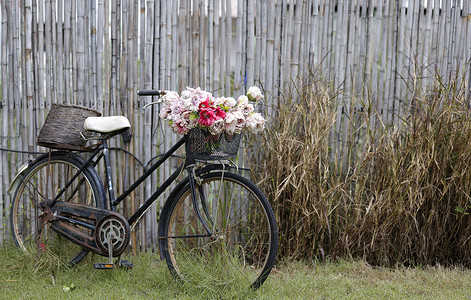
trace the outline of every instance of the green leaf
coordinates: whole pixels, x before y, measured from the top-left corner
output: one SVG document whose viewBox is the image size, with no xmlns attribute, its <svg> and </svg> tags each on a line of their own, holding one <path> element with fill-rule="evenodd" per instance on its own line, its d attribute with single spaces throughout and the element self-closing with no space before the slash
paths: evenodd
<svg viewBox="0 0 471 300">
<path fill-rule="evenodd" d="M 470 214 L 468 213 L 464 210 L 466 209 L 459 206 L 456 206 L 455 209 L 456 212 L 461 213 L 465 215 L 466 215 Z"/>
</svg>

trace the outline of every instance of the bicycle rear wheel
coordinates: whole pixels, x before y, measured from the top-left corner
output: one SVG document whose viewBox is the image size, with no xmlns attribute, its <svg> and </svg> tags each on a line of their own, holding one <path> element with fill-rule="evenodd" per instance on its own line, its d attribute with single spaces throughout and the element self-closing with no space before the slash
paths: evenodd
<svg viewBox="0 0 471 300">
<path fill-rule="evenodd" d="M 75 155 L 62 152 L 53 152 L 50 157 L 46 154 L 32 163 L 24 173 L 14 195 L 11 207 L 11 228 L 14 242 L 18 247 L 27 252 L 36 252 L 42 256 L 51 258 L 55 262 L 61 264 L 75 264 L 81 261 L 89 252 L 56 233 L 50 227 L 50 222 L 41 222 L 44 216 L 45 204 L 49 204 L 60 191 L 84 165 L 84 161 Z M 97 175 L 92 167 L 87 166 L 65 191 L 58 201 L 77 203 L 104 208 L 104 192 Z M 83 234 L 92 235 L 90 231 Z"/>
<path fill-rule="evenodd" d="M 171 272 L 176 277 L 192 283 L 201 283 L 218 286 L 233 285 L 246 285 L 255 290 L 265 281 L 273 266 L 277 250 L 278 239 L 275 218 L 271 208 L 263 193 L 250 181 L 236 174 L 216 172 L 203 175 L 201 184 L 197 185 L 198 203 L 199 209 L 212 232 L 213 236 L 205 236 L 206 231 L 195 213 L 188 183 L 175 197 L 169 199 L 169 209 L 163 212 L 159 225 L 159 235 L 161 252 L 166 261 Z"/>
</svg>

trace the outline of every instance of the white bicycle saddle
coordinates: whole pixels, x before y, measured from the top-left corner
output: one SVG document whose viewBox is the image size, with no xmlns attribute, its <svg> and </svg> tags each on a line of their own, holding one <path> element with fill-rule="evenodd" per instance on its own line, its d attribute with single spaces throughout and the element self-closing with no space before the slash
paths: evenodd
<svg viewBox="0 0 471 300">
<path fill-rule="evenodd" d="M 129 120 L 124 116 L 111 116 L 107 117 L 89 117 L 85 120 L 84 125 L 84 130 L 93 131 L 103 133 L 108 133 L 120 130 L 131 127 Z"/>
</svg>

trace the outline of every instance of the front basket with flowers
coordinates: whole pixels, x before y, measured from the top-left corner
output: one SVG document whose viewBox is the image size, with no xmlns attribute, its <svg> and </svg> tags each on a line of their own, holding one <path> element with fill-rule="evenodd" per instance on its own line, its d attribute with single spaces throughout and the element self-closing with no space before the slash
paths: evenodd
<svg viewBox="0 0 471 300">
<path fill-rule="evenodd" d="M 254 108 L 257 102 L 264 98 L 258 87 L 250 87 L 245 95 L 240 96 L 237 100 L 231 97 L 213 97 L 211 93 L 200 89 L 188 87 L 179 94 L 170 90 L 162 97 L 163 105 L 160 111 L 160 117 L 168 122 L 174 132 L 186 136 L 186 155 L 192 158 L 206 160 L 225 159 L 237 156 L 242 130 L 247 129 L 252 132 L 259 132 L 264 128 L 265 120 L 261 114 L 256 112 Z"/>
</svg>

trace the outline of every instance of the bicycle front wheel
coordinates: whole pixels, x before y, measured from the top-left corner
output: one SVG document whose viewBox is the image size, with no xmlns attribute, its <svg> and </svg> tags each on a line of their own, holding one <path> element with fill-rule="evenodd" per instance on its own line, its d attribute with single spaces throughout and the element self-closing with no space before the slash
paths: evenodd
<svg viewBox="0 0 471 300">
<path fill-rule="evenodd" d="M 170 202 L 168 211 L 164 212 L 160 222 L 159 236 L 161 253 L 165 259 L 172 274 L 181 279 L 196 284 L 207 284 L 219 286 L 232 285 L 247 285 L 254 289 L 258 288 L 266 279 L 273 266 L 277 250 L 278 236 L 274 214 L 264 194 L 250 181 L 236 174 L 216 172 L 203 175 L 201 183 L 197 184 L 198 208 L 213 235 L 208 236 L 207 232 L 196 214 L 188 183 Z"/>
<path fill-rule="evenodd" d="M 52 262 L 63 264 L 75 264 L 79 262 L 87 255 L 88 251 L 59 235 L 50 228 L 50 222 L 43 221 L 45 208 L 66 185 L 71 180 L 70 185 L 58 200 L 104 208 L 104 193 L 99 184 L 96 173 L 90 166 L 84 168 L 84 162 L 75 155 L 59 152 L 54 152 L 50 155 L 45 155 L 39 158 L 22 174 L 21 181 L 15 192 L 11 207 L 11 227 L 14 243 L 25 252 L 36 252 L 42 256 L 52 258 Z M 93 234 L 84 230 L 85 235 Z M 74 176 L 83 169 L 74 180 Z"/>
</svg>

